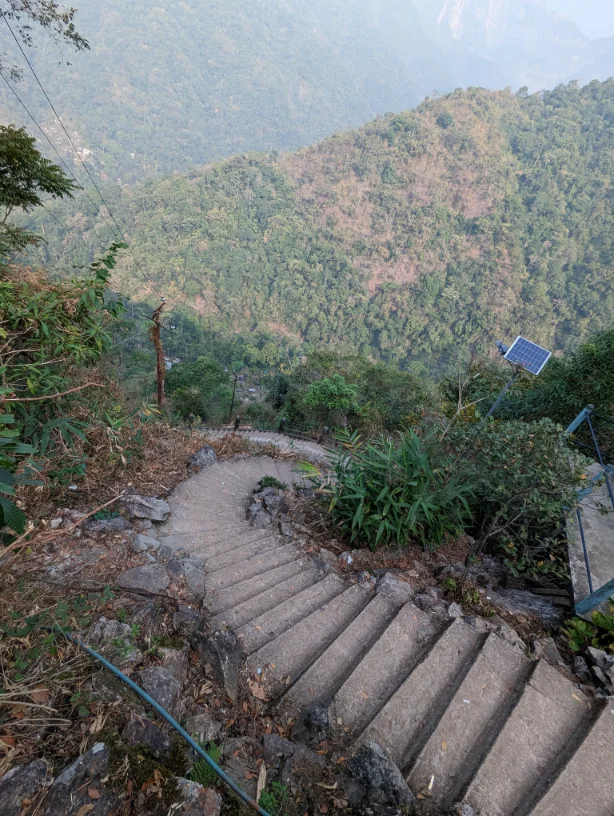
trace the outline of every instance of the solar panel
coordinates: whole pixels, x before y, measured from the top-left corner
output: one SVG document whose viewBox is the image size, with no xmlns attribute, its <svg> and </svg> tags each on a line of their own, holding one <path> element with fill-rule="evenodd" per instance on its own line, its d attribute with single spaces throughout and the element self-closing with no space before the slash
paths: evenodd
<svg viewBox="0 0 614 816">
<path fill-rule="evenodd" d="M 528 371 L 536 375 L 540 373 L 551 356 L 551 352 L 538 345 L 519 336 L 504 356 L 511 363 L 520 365 Z"/>
</svg>

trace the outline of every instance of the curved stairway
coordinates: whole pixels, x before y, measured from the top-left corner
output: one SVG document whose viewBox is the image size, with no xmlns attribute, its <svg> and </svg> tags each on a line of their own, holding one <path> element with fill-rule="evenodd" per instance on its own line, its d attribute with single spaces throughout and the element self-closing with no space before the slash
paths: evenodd
<svg viewBox="0 0 614 816">
<path fill-rule="evenodd" d="M 240 429 L 235 431 L 225 428 L 204 428 L 200 431 L 207 439 L 220 439 L 233 434 L 262 445 L 272 445 L 282 451 L 288 453 L 299 454 L 317 462 L 328 462 L 329 452 L 324 447 L 312 440 L 289 436 L 280 432 L 268 431 L 262 431 L 251 429 Z"/>
<path fill-rule="evenodd" d="M 263 475 L 273 475 L 289 485 L 300 481 L 289 462 L 257 457 L 216 463 L 178 486 L 170 497 L 171 519 L 159 528 L 161 543 L 187 550 L 204 561 L 206 574 L 205 605 L 212 616 L 212 628 L 232 628 L 241 640 L 246 658 L 246 671 L 260 676 L 270 699 L 284 717 L 295 717 L 314 703 L 327 705 L 340 736 L 356 744 L 373 739 L 383 746 L 406 774 L 412 791 L 429 793 L 423 802 L 429 812 L 440 814 L 461 800 L 484 816 L 610 816 L 614 813 L 614 699 L 595 704 L 558 671 L 542 661 L 535 661 L 488 629 L 481 619 L 442 620 L 412 604 L 410 586 L 388 576 L 376 584 L 345 581 L 320 559 L 303 553 L 299 546 L 280 534 L 276 525 L 257 530 L 246 521 L 245 501 Z"/>
</svg>

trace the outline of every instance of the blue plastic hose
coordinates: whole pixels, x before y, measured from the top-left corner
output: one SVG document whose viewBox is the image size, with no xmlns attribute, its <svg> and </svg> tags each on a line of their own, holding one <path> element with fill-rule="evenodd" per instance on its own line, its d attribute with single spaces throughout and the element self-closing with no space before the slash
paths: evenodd
<svg viewBox="0 0 614 816">
<path fill-rule="evenodd" d="M 261 807 L 230 777 L 216 763 L 177 721 L 155 700 L 114 665 L 101 655 L 89 647 L 78 638 L 58 627 L 53 627 L 50 631 L 59 632 L 65 637 L 78 646 L 99 662 L 129 687 L 148 704 L 176 730 L 190 746 L 212 769 L 232 791 L 261 816 L 270 816 L 270 814 Z"/>
</svg>

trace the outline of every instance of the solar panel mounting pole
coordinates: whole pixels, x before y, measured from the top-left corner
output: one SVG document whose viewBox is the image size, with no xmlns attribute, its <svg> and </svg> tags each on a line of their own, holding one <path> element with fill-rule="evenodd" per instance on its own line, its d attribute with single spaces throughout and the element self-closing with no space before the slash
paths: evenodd
<svg viewBox="0 0 614 816">
<path fill-rule="evenodd" d="M 508 392 L 520 375 L 522 371 L 521 367 L 517 367 L 513 375 L 503 388 L 484 419 L 483 422 L 493 415 L 502 402 Z"/>
</svg>

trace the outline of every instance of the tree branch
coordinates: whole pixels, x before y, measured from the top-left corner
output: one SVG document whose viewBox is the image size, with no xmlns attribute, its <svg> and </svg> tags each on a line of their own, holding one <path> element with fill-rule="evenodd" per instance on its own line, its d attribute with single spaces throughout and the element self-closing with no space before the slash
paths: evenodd
<svg viewBox="0 0 614 816">
<path fill-rule="evenodd" d="M 26 398 L 10 398 L 2 400 L 2 402 L 26 402 L 39 401 L 58 398 L 84 389 L 90 387 L 99 387 L 104 388 L 104 385 L 97 383 L 87 383 L 87 384 L 55 394 L 46 396 Z"/>
</svg>

